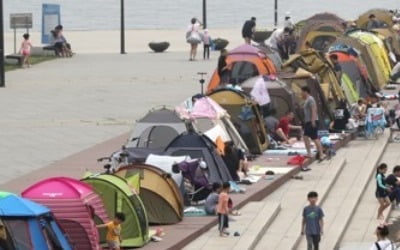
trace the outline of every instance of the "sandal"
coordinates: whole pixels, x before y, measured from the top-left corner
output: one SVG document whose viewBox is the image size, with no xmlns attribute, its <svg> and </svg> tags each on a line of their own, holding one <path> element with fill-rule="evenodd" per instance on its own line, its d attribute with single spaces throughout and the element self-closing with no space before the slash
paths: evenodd
<svg viewBox="0 0 400 250">
<path fill-rule="evenodd" d="M 240 211 L 236 210 L 235 210 L 231 212 L 231 215 L 236 216 L 241 216 L 241 215 Z"/>
</svg>

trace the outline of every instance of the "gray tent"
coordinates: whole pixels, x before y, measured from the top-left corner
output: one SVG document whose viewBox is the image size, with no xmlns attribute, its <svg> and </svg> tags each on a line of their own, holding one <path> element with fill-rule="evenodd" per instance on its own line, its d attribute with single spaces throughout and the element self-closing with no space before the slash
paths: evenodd
<svg viewBox="0 0 400 250">
<path fill-rule="evenodd" d="M 187 130 L 185 123 L 181 119 L 179 115 L 173 110 L 162 107 L 162 108 L 150 110 L 144 117 L 137 121 L 136 125 L 131 135 L 130 140 L 128 144 L 129 147 L 152 148 L 166 148 L 171 141 L 176 137 L 183 132 Z"/>
<path fill-rule="evenodd" d="M 195 132 L 185 132 L 173 140 L 167 148 L 165 154 L 173 156 L 184 156 L 188 155 L 192 158 L 202 158 L 207 164 L 209 173 L 208 178 L 209 182 L 224 182 L 232 180 L 231 176 L 228 169 L 223 160 L 217 151 L 216 146 L 208 137 L 199 134 Z"/>
</svg>

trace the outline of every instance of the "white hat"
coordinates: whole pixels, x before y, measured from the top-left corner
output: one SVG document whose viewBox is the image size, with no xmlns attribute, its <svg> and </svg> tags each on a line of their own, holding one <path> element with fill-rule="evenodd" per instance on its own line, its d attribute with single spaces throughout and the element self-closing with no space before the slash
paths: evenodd
<svg viewBox="0 0 400 250">
<path fill-rule="evenodd" d="M 291 13 L 289 12 L 285 12 L 285 17 L 290 17 Z"/>
<path fill-rule="evenodd" d="M 202 161 L 199 162 L 199 167 L 202 169 L 207 169 L 207 165 L 206 162 Z"/>
</svg>

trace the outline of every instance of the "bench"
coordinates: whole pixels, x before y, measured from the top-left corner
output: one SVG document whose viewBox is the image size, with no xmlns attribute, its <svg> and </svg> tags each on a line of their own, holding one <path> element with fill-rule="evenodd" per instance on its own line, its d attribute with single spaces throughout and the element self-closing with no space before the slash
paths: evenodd
<svg viewBox="0 0 400 250">
<path fill-rule="evenodd" d="M 21 54 L 9 54 L 11 55 L 6 55 L 6 59 L 13 59 L 17 60 L 19 65 L 22 65 L 23 59 L 23 55 Z"/>
<path fill-rule="evenodd" d="M 43 49 L 43 50 L 54 51 L 54 52 L 57 57 L 57 51 L 54 45 L 46 45 L 48 46 L 44 46 Z"/>
</svg>

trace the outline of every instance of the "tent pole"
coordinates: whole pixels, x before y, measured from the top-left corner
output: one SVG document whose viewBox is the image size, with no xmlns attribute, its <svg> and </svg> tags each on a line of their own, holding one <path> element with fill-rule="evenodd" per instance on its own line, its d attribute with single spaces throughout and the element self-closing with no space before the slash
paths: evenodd
<svg viewBox="0 0 400 250">
<path fill-rule="evenodd" d="M 206 1 L 206 0 L 201 1 L 203 2 L 203 28 L 206 29 L 207 27 L 207 11 L 206 4 L 207 6 Z"/>
<path fill-rule="evenodd" d="M 4 47 L 4 37 L 3 10 L 3 0 L 0 0 L 0 87 L 5 87 L 5 72 Z"/>
<path fill-rule="evenodd" d="M 278 0 L 275 0 L 274 3 L 274 26 L 277 27 L 278 23 Z"/>
</svg>

